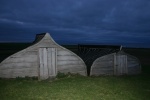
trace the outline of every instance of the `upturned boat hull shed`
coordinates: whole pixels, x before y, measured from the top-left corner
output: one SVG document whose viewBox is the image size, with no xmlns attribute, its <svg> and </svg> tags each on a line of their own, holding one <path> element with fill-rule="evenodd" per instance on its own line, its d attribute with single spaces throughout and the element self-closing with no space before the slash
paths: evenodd
<svg viewBox="0 0 150 100">
<path fill-rule="evenodd" d="M 93 63 L 91 67 L 91 74 L 89 75 L 93 76 L 92 75 L 96 76 L 103 75 L 130 75 L 140 74 L 141 72 L 141 66 L 140 62 L 137 58 L 126 53 L 122 51 L 117 52 L 119 53 L 114 53 L 103 56 L 96 59 Z"/>
<path fill-rule="evenodd" d="M 58 72 L 65 73 L 69 73 L 67 72 L 73 73 L 77 73 L 86 76 L 87 74 L 86 70 L 86 66 L 83 60 L 75 54 L 69 50 L 65 49 L 67 48 L 62 47 L 55 42 L 48 33 L 44 33 L 46 34 L 39 34 L 37 35 L 33 45 L 29 47 L 10 56 L 0 63 L 0 77 L 3 78 L 7 78 L 26 77 L 37 77 L 41 80 L 47 79 L 47 78 L 56 76 Z"/>
</svg>

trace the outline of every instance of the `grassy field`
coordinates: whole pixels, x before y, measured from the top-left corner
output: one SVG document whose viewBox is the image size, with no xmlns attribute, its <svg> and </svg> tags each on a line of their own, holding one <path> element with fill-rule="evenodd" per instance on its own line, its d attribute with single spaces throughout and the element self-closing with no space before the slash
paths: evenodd
<svg viewBox="0 0 150 100">
<path fill-rule="evenodd" d="M 63 78 L 59 78 L 52 81 L 49 80 L 45 81 L 41 81 L 30 79 L 4 79 L 0 79 L 0 100 L 150 100 L 150 76 L 146 75 L 139 75 L 137 76 L 128 76 L 114 77 L 110 76 L 92 77 L 72 76 Z"/>
</svg>

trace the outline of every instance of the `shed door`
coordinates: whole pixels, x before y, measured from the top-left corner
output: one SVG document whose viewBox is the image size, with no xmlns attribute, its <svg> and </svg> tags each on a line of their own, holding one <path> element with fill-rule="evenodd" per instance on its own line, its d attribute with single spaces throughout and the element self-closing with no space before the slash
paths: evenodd
<svg viewBox="0 0 150 100">
<path fill-rule="evenodd" d="M 39 76 L 40 80 L 43 80 L 53 76 L 56 76 L 56 68 L 57 58 L 56 60 L 57 54 L 57 49 L 55 48 L 39 48 L 39 63 L 40 61 Z"/>
<path fill-rule="evenodd" d="M 127 74 L 127 55 L 117 55 L 116 58 L 116 70 L 115 68 L 116 72 L 115 74 L 118 75 L 122 75 Z"/>
</svg>

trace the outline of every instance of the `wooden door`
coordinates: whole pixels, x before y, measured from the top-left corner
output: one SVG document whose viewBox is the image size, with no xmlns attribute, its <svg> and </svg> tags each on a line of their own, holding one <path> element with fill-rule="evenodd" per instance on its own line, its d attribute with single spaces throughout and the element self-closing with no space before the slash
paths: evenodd
<svg viewBox="0 0 150 100">
<path fill-rule="evenodd" d="M 57 67 L 57 49 L 55 48 L 49 48 L 47 49 L 48 55 L 48 72 L 50 77 L 53 77 L 57 75 L 57 71 L 56 71 L 57 69 L 56 65 Z"/>
<path fill-rule="evenodd" d="M 56 72 L 56 68 L 57 58 L 56 60 L 57 54 L 57 49 L 55 48 L 39 48 L 39 60 L 40 64 L 39 73 L 39 79 L 42 80 L 50 78 L 48 77 L 52 77 L 56 76 L 57 72 L 56 74 L 57 70 Z"/>
<path fill-rule="evenodd" d="M 123 75 L 127 74 L 128 70 L 127 72 L 127 55 L 116 55 L 116 59 L 115 62 L 116 60 L 116 65 L 114 71 L 115 69 L 115 75 Z"/>
</svg>

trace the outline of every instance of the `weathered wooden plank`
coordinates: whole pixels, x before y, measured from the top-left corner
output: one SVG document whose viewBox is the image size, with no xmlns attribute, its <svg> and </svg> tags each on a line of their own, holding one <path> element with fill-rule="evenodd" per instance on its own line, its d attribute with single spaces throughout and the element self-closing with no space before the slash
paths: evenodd
<svg viewBox="0 0 150 100">
<path fill-rule="evenodd" d="M 16 73 L 25 72 L 30 72 L 28 73 L 32 72 L 34 72 L 32 73 L 39 71 L 37 69 L 33 68 L 26 68 L 22 69 L 4 69 L 0 71 L 2 73 L 13 73 L 18 72 Z"/>
<path fill-rule="evenodd" d="M 37 76 L 37 71 L 38 70 L 29 68 L 25 68 L 23 69 L 13 69 L 1 70 L 0 72 L 0 76 L 6 77 L 11 78 L 19 77 L 32 76 Z M 8 76 L 9 76 L 10 77 L 8 77 Z"/>
<path fill-rule="evenodd" d="M 112 66 L 105 66 L 101 67 L 97 68 L 98 67 L 93 68 L 93 70 L 107 70 L 111 69 L 114 70 L 114 67 Z"/>
<path fill-rule="evenodd" d="M 43 48 L 43 65 L 44 63 L 43 68 L 43 78 L 46 79 L 48 78 L 48 66 L 47 53 L 47 49 L 45 48 Z"/>
<path fill-rule="evenodd" d="M 66 50 L 67 51 L 63 50 L 59 50 L 58 52 L 58 56 L 74 56 L 74 54 Z"/>
<path fill-rule="evenodd" d="M 107 56 L 101 57 L 98 59 L 105 61 L 113 60 L 113 55 L 109 55 Z"/>
<path fill-rule="evenodd" d="M 68 69 L 77 69 L 77 68 L 85 70 L 83 66 L 84 65 L 71 65 L 65 66 L 67 65 L 60 65 L 62 66 L 57 66 L 57 70 Z"/>
<path fill-rule="evenodd" d="M 53 73 L 52 70 L 53 72 L 52 67 L 52 58 L 53 60 L 52 55 L 52 49 L 50 48 L 47 49 L 48 53 L 48 73 L 49 75 L 48 76 L 52 74 Z"/>
<path fill-rule="evenodd" d="M 26 68 L 37 68 L 37 63 L 23 62 L 25 63 L 20 62 L 18 63 L 12 63 L 2 64 L 3 66 L 4 67 L 0 67 L 1 70 L 6 69 L 16 69 L 21 68 L 19 69 Z"/>
<path fill-rule="evenodd" d="M 48 70 L 47 57 L 47 49 L 45 48 L 41 48 L 39 49 L 40 63 L 40 78 L 41 80 L 49 78 L 48 77 Z"/>
<path fill-rule="evenodd" d="M 117 55 L 116 57 L 117 63 L 116 61 L 117 65 L 116 68 L 117 66 L 116 71 L 115 75 L 120 75 L 127 74 L 128 73 L 127 64 L 127 56 L 125 55 Z"/>
<path fill-rule="evenodd" d="M 92 75 L 99 75 L 97 74 L 102 75 L 113 75 L 114 74 L 114 70 L 113 69 L 109 69 L 105 70 L 107 69 L 102 70 L 98 69 L 99 70 L 92 70 Z"/>
<path fill-rule="evenodd" d="M 35 50 L 34 51 L 32 50 L 33 51 L 28 51 L 23 54 L 26 55 L 33 55 L 37 56 L 37 52 L 39 51 Z"/>
<path fill-rule="evenodd" d="M 75 55 L 71 56 L 73 55 L 69 55 L 67 56 L 59 56 L 57 57 L 58 61 L 65 61 L 63 60 L 67 61 L 71 61 L 70 60 L 72 61 L 73 60 L 79 60 Z"/>
<path fill-rule="evenodd" d="M 68 66 L 66 65 L 80 65 L 84 63 L 79 60 L 69 61 L 61 60 L 63 61 L 58 61 L 58 66 L 64 65 Z"/>
<path fill-rule="evenodd" d="M 28 77 L 37 76 L 37 72 L 29 73 L 31 72 L 24 73 L 26 72 L 21 72 L 23 73 L 14 73 L 16 74 L 12 73 L 14 74 L 8 73 L 0 73 L 0 76 L 6 78 L 10 78 L 23 77 L 30 76 Z"/>
<path fill-rule="evenodd" d="M 76 72 L 70 72 L 73 74 L 79 74 L 85 76 L 86 75 L 85 71 L 78 71 Z"/>
<path fill-rule="evenodd" d="M 39 74 L 41 80 L 43 73 L 43 49 L 41 48 L 39 48 L 39 55 L 40 67 L 39 69 L 40 73 L 39 72 L 40 76 Z"/>
<path fill-rule="evenodd" d="M 9 74 L 0 74 L 1 77 L 6 78 L 10 78 L 23 77 L 37 77 L 37 74 L 32 74 L 32 75 L 29 73 L 24 74 L 26 75 L 15 73 L 17 74 L 11 74 L 13 75 Z"/>
<path fill-rule="evenodd" d="M 113 59 L 103 60 L 99 59 L 99 60 L 94 62 L 93 65 L 95 64 L 108 63 L 113 63 L 114 62 Z"/>
<path fill-rule="evenodd" d="M 36 62 L 37 60 L 37 56 L 33 56 L 29 55 L 31 56 L 26 56 L 16 57 L 12 57 L 6 61 L 3 62 L 3 64 L 10 63 L 25 62 Z"/>
<path fill-rule="evenodd" d="M 85 73 L 86 75 L 85 70 L 80 69 L 76 68 L 77 69 L 64 69 L 58 70 L 59 72 L 66 73 L 70 72 L 71 73 L 79 73 L 77 74 L 85 75 Z"/>
<path fill-rule="evenodd" d="M 105 67 L 109 66 L 113 66 L 113 62 L 102 62 L 100 63 L 95 63 L 93 64 L 93 68 L 102 66 Z"/>
<path fill-rule="evenodd" d="M 57 65 L 57 49 L 55 48 L 48 48 L 48 64 L 49 76 L 56 76 L 57 72 L 56 69 L 57 71 L 56 67 L 57 67 L 56 63 Z"/>
</svg>

